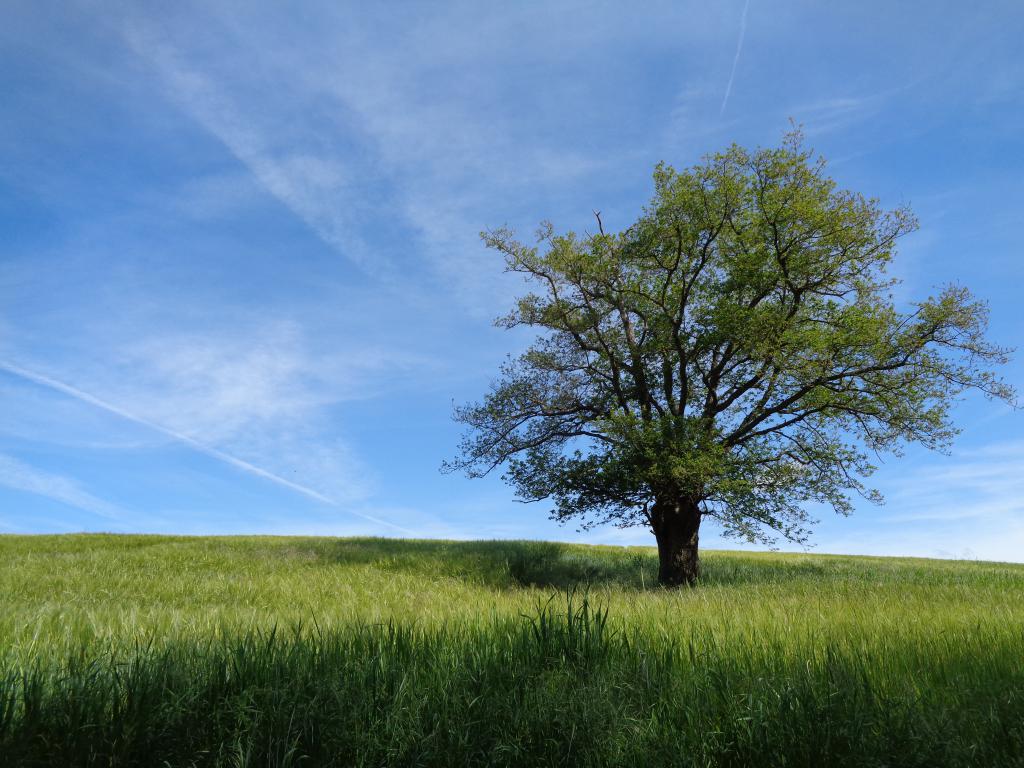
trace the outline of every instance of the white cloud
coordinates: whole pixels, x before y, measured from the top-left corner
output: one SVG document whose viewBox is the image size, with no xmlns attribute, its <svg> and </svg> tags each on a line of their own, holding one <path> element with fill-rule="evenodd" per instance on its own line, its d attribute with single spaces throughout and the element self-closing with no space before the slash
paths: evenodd
<svg viewBox="0 0 1024 768">
<path fill-rule="evenodd" d="M 889 506 L 895 511 L 884 519 L 892 523 L 916 521 L 949 521 L 979 519 L 993 521 L 1014 519 L 1024 522 L 1024 442 L 1005 442 L 982 448 L 956 451 L 951 457 L 937 459 L 929 466 L 901 473 L 897 491 L 889 494 Z"/>
<path fill-rule="evenodd" d="M 74 480 L 60 475 L 40 470 L 5 454 L 0 454 L 0 486 L 48 498 L 109 520 L 122 522 L 131 517 L 131 513 L 86 491 Z"/>
<path fill-rule="evenodd" d="M 869 119 L 881 112 L 897 95 L 906 99 L 906 94 L 921 84 L 925 78 L 915 77 L 900 85 L 880 90 L 853 95 L 830 96 L 789 107 L 787 116 L 802 125 L 807 136 L 815 136 L 844 130 Z"/>
<path fill-rule="evenodd" d="M 434 370 L 433 362 L 423 356 L 388 347 L 366 348 L 359 341 L 329 339 L 312 348 L 300 325 L 286 321 L 237 326 L 232 331 L 159 335 L 120 349 L 118 366 L 104 370 L 97 386 L 135 414 L 143 414 L 147 420 L 237 457 L 345 506 L 361 502 L 374 492 L 377 477 L 338 434 L 345 429 L 333 411 L 347 402 L 380 395 L 410 379 L 423 377 Z"/>
<path fill-rule="evenodd" d="M 339 427 L 330 409 L 342 402 L 381 393 L 406 376 L 423 375 L 433 364 L 426 357 L 378 347 L 365 348 L 350 340 L 327 352 L 310 350 L 303 328 L 290 320 L 234 325 L 231 330 L 161 334 L 113 345 L 104 358 L 90 365 L 82 361 L 72 378 L 75 383 L 24 366 L 0 360 L 0 369 L 150 430 L 241 471 L 373 523 L 378 533 L 382 528 L 410 533 L 412 529 L 358 510 L 375 491 L 376 476 L 338 435 Z"/>
<path fill-rule="evenodd" d="M 189 435 L 164 426 L 147 418 L 131 412 L 121 407 L 52 377 L 6 361 L 0 361 L 0 369 L 88 404 L 150 429 L 218 460 L 244 471 L 295 491 L 322 503 L 334 503 L 333 499 L 328 498 L 317 490 L 303 486 L 200 441 Z"/>
<path fill-rule="evenodd" d="M 131 411 L 196 439 L 217 443 L 237 437 L 246 430 L 286 420 L 300 420 L 322 402 L 304 382 L 314 367 L 306 355 L 298 327 L 286 323 L 278 323 L 226 333 L 193 333 L 157 334 L 114 351 L 116 364 L 131 376 L 122 377 L 110 376 L 103 383 L 103 391 L 110 392 Z"/>
<path fill-rule="evenodd" d="M 338 202 L 352 198 L 345 166 L 336 157 L 294 146 L 294 134 L 279 138 L 260 127 L 257 116 L 239 105 L 231 93 L 191 63 L 189 58 L 146 24 L 126 24 L 124 31 L 125 39 L 137 54 L 153 65 L 172 98 L 203 127 L 222 142 L 233 155 L 250 170 L 262 187 L 298 216 L 325 242 L 368 272 L 381 273 L 387 266 L 380 255 L 371 255 L 357 233 L 356 223 L 347 215 L 348 208 Z M 257 106 L 264 110 L 272 105 L 261 101 Z"/>
<path fill-rule="evenodd" d="M 505 287 L 498 260 L 482 257 L 477 232 L 524 215 L 530 228 L 552 211 L 523 207 L 526 200 L 568 188 L 598 171 L 614 168 L 621 154 L 632 155 L 636 147 L 595 148 L 579 146 L 570 132 L 537 130 L 534 121 L 549 101 L 572 100 L 560 109 L 588 106 L 587 95 L 601 90 L 597 80 L 546 83 L 517 108 L 500 92 L 507 66 L 518 66 L 503 43 L 517 31 L 531 43 L 519 53 L 529 61 L 559 67 L 564 58 L 536 38 L 559 38 L 533 14 L 508 9 L 497 16 L 469 7 L 426 15 L 417 23 L 388 20 L 391 43 L 382 47 L 374 12 L 338 14 L 332 7 L 316 9 L 316 25 L 270 11 L 232 15 L 205 8 L 202 34 L 136 16 L 122 31 L 132 50 L 152 67 L 171 100 L 222 143 L 250 170 L 261 185 L 300 217 L 323 239 L 373 277 L 391 282 L 421 282 L 425 275 L 465 306 L 488 314 Z M 584 29 L 574 29 L 572 57 L 604 38 L 630 33 L 628 21 L 587 14 Z M 575 8 L 553 9 L 560 23 L 578 26 Z M 281 44 L 290 33 L 307 36 L 306 46 Z M 394 232 L 371 253 L 364 241 Z M 588 213 L 597 200 L 582 200 L 579 209 Z M 217 30 L 217 45 L 210 44 L 208 30 Z"/>
</svg>

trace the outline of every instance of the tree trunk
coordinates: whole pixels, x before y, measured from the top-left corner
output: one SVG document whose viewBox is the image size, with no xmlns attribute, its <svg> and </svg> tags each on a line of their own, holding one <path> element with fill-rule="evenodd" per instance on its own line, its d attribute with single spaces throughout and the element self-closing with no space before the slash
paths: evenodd
<svg viewBox="0 0 1024 768">
<path fill-rule="evenodd" d="M 659 552 L 659 581 L 663 586 L 674 587 L 694 584 L 699 576 L 698 537 L 701 515 L 698 504 L 686 499 L 677 498 L 664 502 L 655 503 L 653 525 Z"/>
</svg>

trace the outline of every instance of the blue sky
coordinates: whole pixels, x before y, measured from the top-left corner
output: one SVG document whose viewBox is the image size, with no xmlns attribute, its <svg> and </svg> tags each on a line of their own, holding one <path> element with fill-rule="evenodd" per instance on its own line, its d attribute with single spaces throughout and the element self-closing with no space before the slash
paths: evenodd
<svg viewBox="0 0 1024 768">
<path fill-rule="evenodd" d="M 7 0 L 0 38 L 0 532 L 110 531 L 549 538 L 619 544 L 651 542 L 648 532 L 607 528 L 581 534 L 548 521 L 546 505 L 520 505 L 497 477 L 474 481 L 437 472 L 458 441 L 450 406 L 482 395 L 505 354 L 522 348 L 530 336 L 491 327 L 521 287 L 476 238 L 479 230 L 508 223 L 528 235 L 542 218 L 563 230 L 589 227 L 596 208 L 610 229 L 627 227 L 651 193 L 650 172 L 659 159 L 683 167 L 732 142 L 775 144 L 794 118 L 840 182 L 892 206 L 909 202 L 923 226 L 903 241 L 893 269 L 905 301 L 957 280 L 991 302 L 991 339 L 1015 347 L 1024 336 L 1021 205 L 1024 195 L 1024 7 L 1018 2 L 958 3 L 676 2 L 636 4 L 572 3 L 43 3 Z M 816 551 L 1024 560 L 1024 413 L 971 396 L 955 412 L 964 431 L 951 456 L 914 450 L 885 462 L 874 480 L 889 502 L 840 519 L 825 511 L 812 542 Z M 1003 374 L 1020 388 L 1024 368 L 1019 354 Z M 724 546 L 714 527 L 706 526 L 704 546 Z"/>
</svg>

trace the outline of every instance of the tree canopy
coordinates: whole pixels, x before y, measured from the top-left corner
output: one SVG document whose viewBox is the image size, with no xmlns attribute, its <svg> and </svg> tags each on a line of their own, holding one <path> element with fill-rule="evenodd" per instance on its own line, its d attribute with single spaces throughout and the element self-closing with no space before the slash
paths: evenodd
<svg viewBox="0 0 1024 768">
<path fill-rule="evenodd" d="M 551 224 L 541 225 L 535 245 L 522 244 L 508 228 L 483 233 L 486 245 L 502 253 L 508 270 L 526 276 L 533 287 L 498 324 L 539 328 L 542 333 L 524 353 L 508 360 L 482 402 L 457 408 L 455 418 L 468 426 L 458 458 L 446 465 L 479 477 L 504 464 L 506 477 L 524 500 L 552 499 L 557 520 L 649 526 L 658 538 L 664 583 L 690 582 L 697 576 L 697 529 L 702 518 L 713 518 L 729 533 L 749 540 L 804 539 L 809 529 L 808 502 L 825 503 L 845 515 L 856 493 L 878 502 L 880 495 L 866 485 L 874 456 L 913 443 L 944 450 L 957 432 L 949 409 L 966 389 L 1011 402 L 1014 392 L 992 370 L 1009 352 L 986 340 L 987 308 L 963 287 L 949 284 L 931 297 L 904 305 L 893 300 L 894 280 L 885 274 L 898 239 L 918 226 L 908 207 L 884 210 L 877 201 L 838 187 L 794 131 L 777 147 L 749 151 L 735 145 L 682 172 L 662 163 L 654 170 L 654 197 L 635 223 L 620 233 L 605 233 L 598 214 L 596 233 L 556 234 Z"/>
</svg>

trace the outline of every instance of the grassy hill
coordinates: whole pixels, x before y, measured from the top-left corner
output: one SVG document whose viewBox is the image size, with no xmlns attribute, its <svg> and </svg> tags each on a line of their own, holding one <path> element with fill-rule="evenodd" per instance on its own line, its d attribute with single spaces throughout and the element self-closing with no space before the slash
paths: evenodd
<svg viewBox="0 0 1024 768">
<path fill-rule="evenodd" d="M 1024 565 L 906 559 L 708 552 L 700 587 L 667 592 L 653 585 L 657 564 L 654 550 L 520 542 L 456 542 L 266 537 L 87 536 L 0 537 L 0 765 L 795 765 L 1024 765 Z"/>
</svg>

